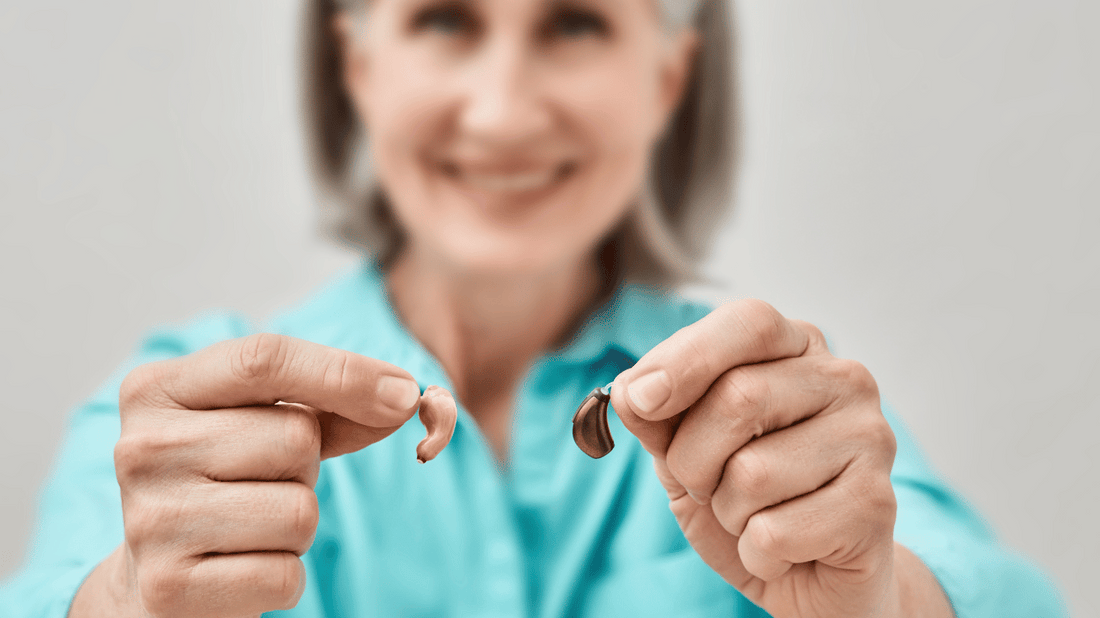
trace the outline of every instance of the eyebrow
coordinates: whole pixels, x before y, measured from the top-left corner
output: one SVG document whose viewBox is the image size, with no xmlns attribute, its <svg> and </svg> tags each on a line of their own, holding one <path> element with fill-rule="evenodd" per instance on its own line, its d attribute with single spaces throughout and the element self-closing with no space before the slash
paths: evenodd
<svg viewBox="0 0 1100 618">
<path fill-rule="evenodd" d="M 581 5 L 588 4 L 605 7 L 622 7 L 630 0 L 551 0 L 550 6 L 571 5 Z M 665 20 L 664 12 L 661 7 L 661 0 L 644 0 L 645 4 L 648 4 L 651 11 L 652 16 L 659 24 L 663 24 Z"/>
</svg>

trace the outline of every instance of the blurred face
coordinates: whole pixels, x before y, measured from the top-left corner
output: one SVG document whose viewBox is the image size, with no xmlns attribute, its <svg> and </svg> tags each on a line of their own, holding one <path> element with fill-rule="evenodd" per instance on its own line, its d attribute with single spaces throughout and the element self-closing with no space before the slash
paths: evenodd
<svg viewBox="0 0 1100 618">
<path fill-rule="evenodd" d="M 363 14 L 342 14 L 336 23 L 344 41 L 344 78 L 349 93 L 369 133 L 376 173 L 409 239 L 408 249 L 460 269 L 515 274 L 566 267 L 589 257 L 596 246 L 626 214 L 638 195 L 652 148 L 680 98 L 695 42 L 692 32 L 668 33 L 652 0 L 374 0 Z"/>
</svg>

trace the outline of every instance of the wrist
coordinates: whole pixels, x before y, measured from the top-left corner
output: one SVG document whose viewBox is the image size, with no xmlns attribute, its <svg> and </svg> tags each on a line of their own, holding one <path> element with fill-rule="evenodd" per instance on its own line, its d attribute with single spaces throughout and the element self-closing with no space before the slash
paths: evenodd
<svg viewBox="0 0 1100 618">
<path fill-rule="evenodd" d="M 956 618 L 948 597 L 937 579 L 923 562 L 902 544 L 894 542 L 893 575 L 879 615 L 885 618 Z"/>
<path fill-rule="evenodd" d="M 97 566 L 92 571 L 78 589 L 69 610 L 68 618 L 104 618 L 108 617 L 129 618 L 140 618 L 143 613 L 133 591 L 127 560 L 125 544 L 122 544 Z"/>
</svg>

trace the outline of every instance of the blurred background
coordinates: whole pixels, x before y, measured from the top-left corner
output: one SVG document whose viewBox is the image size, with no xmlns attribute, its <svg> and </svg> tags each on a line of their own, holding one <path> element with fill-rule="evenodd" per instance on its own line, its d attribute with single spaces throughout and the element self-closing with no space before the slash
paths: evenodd
<svg viewBox="0 0 1100 618">
<path fill-rule="evenodd" d="M 692 291 L 715 299 L 756 296 L 827 330 L 840 354 L 868 365 L 885 396 L 910 426 L 935 467 L 984 514 L 1004 542 L 1026 553 L 1057 579 L 1075 616 L 1100 615 L 1100 531 L 1100 180 L 1100 3 L 1065 0 L 1019 2 L 964 0 L 900 3 L 854 0 L 813 3 L 774 0 L 737 4 L 746 119 L 744 172 L 735 215 L 724 228 L 705 270 L 723 285 Z M 6 399 L 0 440 L 0 578 L 17 568 L 29 538 L 36 494 L 54 458 L 67 413 L 107 377 L 151 327 L 221 306 L 240 309 L 259 319 L 302 297 L 356 259 L 319 238 L 297 119 L 296 39 L 299 2 L 292 0 L 50 0 L 0 3 L 0 389 Z"/>
</svg>

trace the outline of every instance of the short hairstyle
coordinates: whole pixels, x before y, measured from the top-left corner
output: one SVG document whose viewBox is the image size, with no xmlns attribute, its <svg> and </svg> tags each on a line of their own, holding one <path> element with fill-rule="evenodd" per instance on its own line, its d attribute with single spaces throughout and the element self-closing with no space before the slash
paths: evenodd
<svg viewBox="0 0 1100 618">
<path fill-rule="evenodd" d="M 740 116 L 730 0 L 703 0 L 693 15 L 676 16 L 679 0 L 658 0 L 668 21 L 690 20 L 701 39 L 683 99 L 651 154 L 649 169 L 635 205 L 598 250 L 604 266 L 614 278 L 668 286 L 699 279 L 698 264 L 708 251 L 719 223 L 730 210 L 739 156 Z M 368 252 L 384 265 L 394 257 L 404 241 L 404 234 L 369 168 L 365 131 L 345 90 L 342 78 L 341 52 L 333 24 L 337 13 L 366 0 L 306 0 L 302 45 L 303 109 L 311 167 L 323 210 L 322 225 L 339 243 Z"/>
</svg>

